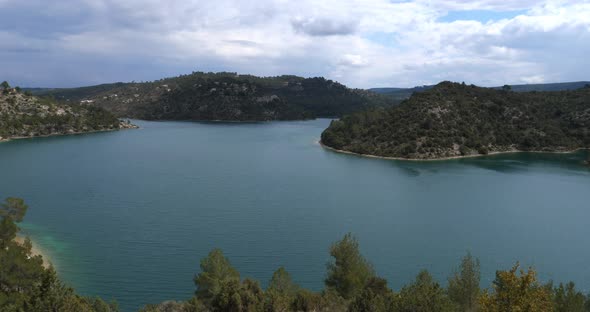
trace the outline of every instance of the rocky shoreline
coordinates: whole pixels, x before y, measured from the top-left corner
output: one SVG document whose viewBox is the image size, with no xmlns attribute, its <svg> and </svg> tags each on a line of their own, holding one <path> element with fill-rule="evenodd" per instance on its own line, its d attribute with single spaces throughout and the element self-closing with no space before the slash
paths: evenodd
<svg viewBox="0 0 590 312">
<path fill-rule="evenodd" d="M 371 158 L 390 160 L 415 161 L 423 161 L 427 162 L 434 161 L 440 161 L 460 159 L 481 157 L 497 155 L 503 154 L 522 153 L 538 153 L 561 154 L 566 154 L 573 153 L 580 150 L 587 149 L 585 148 L 580 148 L 572 150 L 564 151 L 525 151 L 519 150 L 499 151 L 489 152 L 486 154 L 475 154 L 456 156 L 447 157 L 431 158 L 410 158 L 394 157 L 380 156 L 368 154 L 362 154 L 344 150 L 341 150 L 325 145 L 321 140 L 317 142 L 324 148 L 338 153 L 353 155 L 362 157 Z M 590 166 L 590 160 L 584 162 L 584 164 Z"/>
<path fill-rule="evenodd" d="M 132 129 L 136 129 L 140 128 L 136 125 L 126 122 L 122 121 L 119 126 L 119 128 L 104 129 L 87 131 L 80 131 L 62 132 L 58 132 L 45 135 L 21 136 L 6 137 L 6 138 L 0 136 L 0 143 L 7 142 L 14 140 L 28 139 L 37 138 L 58 136 L 79 135 L 94 133 L 106 132 L 110 132 L 122 130 Z"/>
</svg>

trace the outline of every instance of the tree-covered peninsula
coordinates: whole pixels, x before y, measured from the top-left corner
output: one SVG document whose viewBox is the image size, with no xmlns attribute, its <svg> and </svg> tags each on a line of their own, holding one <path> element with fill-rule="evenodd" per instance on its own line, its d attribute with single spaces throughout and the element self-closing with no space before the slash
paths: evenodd
<svg viewBox="0 0 590 312">
<path fill-rule="evenodd" d="M 322 133 L 321 140 L 324 145 L 333 149 L 365 155 L 409 159 L 438 159 L 450 157 L 481 155 L 499 152 L 528 151 L 564 152 L 584 148 L 590 148 L 590 87 L 575 90 L 552 92 L 512 92 L 508 86 L 501 90 L 448 82 L 442 82 L 431 89 L 416 93 L 409 99 L 396 106 L 386 109 L 372 109 L 346 116 L 340 120 L 336 120 Z"/>
<path fill-rule="evenodd" d="M 7 82 L 3 82 L 0 88 L 0 141 L 15 138 L 24 138 L 40 136 L 60 135 L 101 131 L 115 130 L 135 127 L 127 122 L 121 121 L 111 113 L 99 107 L 77 104 L 61 103 L 49 98 L 41 98 L 32 95 L 28 92 L 23 92 L 19 87 L 11 88 Z"/>
<path fill-rule="evenodd" d="M 305 78 L 294 76 L 262 77 L 223 72 L 219 73 L 195 72 L 191 74 L 150 82 L 136 83 L 118 83 L 70 89 L 38 90 L 38 94 L 51 95 L 58 99 L 105 108 L 120 117 L 125 117 L 149 120 L 207 120 L 240 121 L 299 120 L 321 117 L 335 117 L 373 107 L 389 106 L 393 103 L 392 99 L 369 91 L 349 88 L 337 82 L 321 78 Z"/>
<path fill-rule="evenodd" d="M 194 277 L 195 291 L 193 296 L 185 301 L 168 301 L 156 304 L 147 304 L 139 311 L 144 312 L 255 312 L 337 311 L 362 312 L 507 312 L 511 311 L 560 312 L 590 312 L 590 298 L 576 288 L 572 281 L 566 284 L 540 283 L 533 268 L 520 268 L 518 263 L 508 269 L 497 271 L 495 279 L 488 289 L 481 288 L 480 261 L 468 252 L 445 282 L 446 287 L 438 281 L 426 270 L 421 271 L 415 279 L 397 291 L 390 289 L 386 280 L 379 276 L 369 261 L 362 255 L 357 239 L 350 233 L 329 247 L 330 260 L 327 264 L 324 289 L 320 291 L 311 291 L 296 284 L 286 268 L 280 267 L 273 274 L 265 290 L 261 288 L 259 281 L 243 277 L 219 249 L 215 249 L 200 261 L 198 272 Z M 8 198 L 0 206 L 0 312 L 48 312 L 111 312 L 120 311 L 116 302 L 108 303 L 99 298 L 81 296 L 61 281 L 53 268 L 43 266 L 43 256 L 32 254 L 32 242 L 26 238 L 22 244 L 16 241 L 19 230 L 18 224 L 23 220 L 28 207 L 21 198 Z"/>
</svg>

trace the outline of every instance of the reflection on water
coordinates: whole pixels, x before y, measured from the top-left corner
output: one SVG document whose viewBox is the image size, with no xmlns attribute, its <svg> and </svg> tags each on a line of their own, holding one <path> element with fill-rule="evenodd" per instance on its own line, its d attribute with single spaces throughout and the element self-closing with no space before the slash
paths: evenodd
<svg viewBox="0 0 590 312">
<path fill-rule="evenodd" d="M 540 167 L 559 169 L 565 169 L 573 171 L 585 171 L 589 168 L 582 166 L 583 160 L 589 155 L 587 151 L 583 150 L 572 153 L 533 153 L 525 152 L 494 155 L 478 158 L 464 159 L 460 161 L 464 164 L 467 164 L 494 171 L 507 173 L 527 171 Z"/>
<path fill-rule="evenodd" d="M 373 162 L 396 168 L 404 174 L 410 177 L 417 177 L 423 174 L 435 174 L 441 170 L 447 171 L 466 166 L 470 166 L 502 173 L 519 173 L 537 169 L 541 167 L 545 169 L 565 170 L 572 171 L 571 174 L 590 172 L 590 167 L 584 165 L 584 161 L 588 159 L 590 152 L 587 150 L 582 150 L 571 153 L 537 153 L 529 152 L 509 153 L 475 157 L 446 160 L 425 161 L 399 160 L 391 160 L 365 157 L 357 155 L 339 153 L 326 149 L 327 153 L 335 154 L 337 158 L 348 158 L 352 163 L 354 158 Z"/>
</svg>

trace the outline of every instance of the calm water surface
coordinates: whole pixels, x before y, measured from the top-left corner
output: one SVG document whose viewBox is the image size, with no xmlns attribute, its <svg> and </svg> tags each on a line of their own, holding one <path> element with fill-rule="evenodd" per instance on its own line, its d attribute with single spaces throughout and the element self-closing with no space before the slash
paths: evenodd
<svg viewBox="0 0 590 312">
<path fill-rule="evenodd" d="M 174 122 L 137 122 L 143 129 L 108 133 L 23 140 L 0 144 L 0 197 L 15 196 L 26 198 L 30 206 L 24 229 L 49 256 L 63 279 L 82 293 L 117 300 L 125 311 L 131 311 L 146 303 L 189 298 L 195 289 L 191 278 L 199 271 L 199 260 L 215 247 L 221 248 L 244 276 L 259 279 L 264 287 L 276 268 L 284 265 L 300 285 L 317 290 L 322 288 L 329 245 L 347 232 L 356 233 L 362 250 L 394 290 L 411 281 L 420 269 L 428 269 L 443 284 L 468 249 L 481 259 L 484 286 L 489 286 L 496 269 L 507 269 L 517 260 L 536 267 L 542 280 L 574 281 L 584 290 L 590 290 L 590 249 L 587 244 L 590 233 L 590 171 L 579 164 L 587 154 L 514 154 L 472 159 L 432 162 L 413 162 L 378 160 L 334 153 L 321 148 L 316 142 L 329 120 L 238 124 Z"/>
</svg>

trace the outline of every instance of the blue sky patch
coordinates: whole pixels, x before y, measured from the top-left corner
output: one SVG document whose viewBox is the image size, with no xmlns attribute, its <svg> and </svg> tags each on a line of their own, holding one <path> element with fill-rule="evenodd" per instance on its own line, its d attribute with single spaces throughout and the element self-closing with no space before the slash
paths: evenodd
<svg viewBox="0 0 590 312">
<path fill-rule="evenodd" d="M 484 10 L 467 10 L 463 11 L 449 11 L 446 15 L 439 18 L 438 21 L 441 22 L 452 22 L 460 20 L 474 21 L 478 21 L 484 23 L 491 21 L 495 21 L 503 19 L 510 19 L 523 14 L 527 12 L 526 10 L 502 11 Z"/>
<path fill-rule="evenodd" d="M 386 47 L 393 47 L 397 45 L 398 43 L 394 33 L 384 32 L 375 32 L 362 36 L 364 37 L 368 40 Z"/>
</svg>

